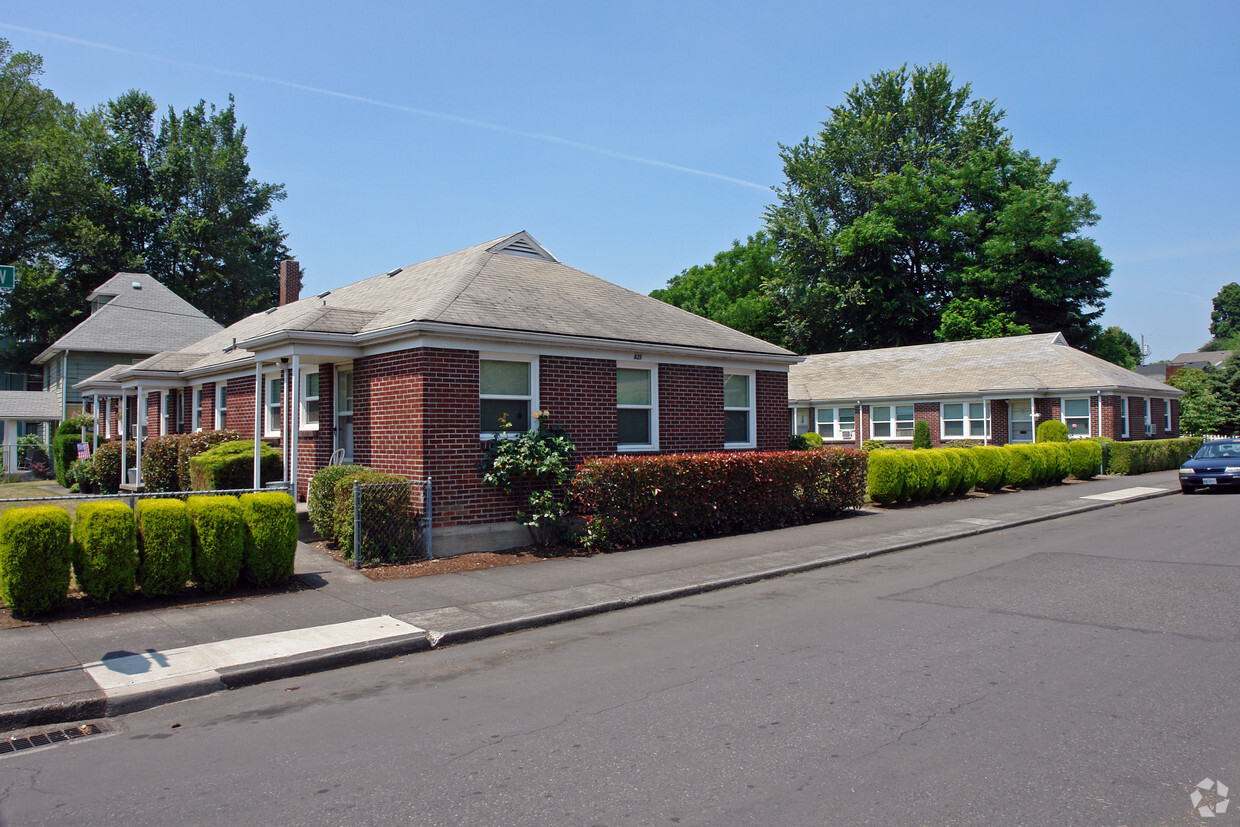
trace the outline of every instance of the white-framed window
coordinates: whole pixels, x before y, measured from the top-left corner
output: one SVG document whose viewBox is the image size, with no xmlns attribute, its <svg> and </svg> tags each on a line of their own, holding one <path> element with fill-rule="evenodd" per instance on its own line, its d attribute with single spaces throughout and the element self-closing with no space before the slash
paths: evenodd
<svg viewBox="0 0 1240 827">
<path fill-rule="evenodd" d="M 265 409 L 265 436 L 272 437 L 280 436 L 282 424 L 283 377 L 280 373 L 264 375 L 265 391 L 264 405 Z"/>
<path fill-rule="evenodd" d="M 949 402 L 941 403 L 940 419 L 941 427 L 941 437 L 947 439 L 967 439 L 972 438 L 983 439 L 989 436 L 988 406 L 983 401 Z"/>
<path fill-rule="evenodd" d="M 527 431 L 531 428 L 533 420 L 531 416 L 537 384 L 537 362 L 532 358 L 525 359 L 509 357 L 482 357 L 479 366 L 480 432 L 483 439 L 492 439 L 503 433 L 517 434 Z"/>
<path fill-rule="evenodd" d="M 1091 428 L 1090 400 L 1087 396 L 1079 398 L 1061 398 L 1061 420 L 1067 428 L 1070 439 L 1088 437 L 1092 435 Z"/>
<path fill-rule="evenodd" d="M 1121 436 L 1125 438 L 1129 436 L 1129 399 L 1126 397 L 1121 397 L 1120 413 L 1121 419 Z"/>
<path fill-rule="evenodd" d="M 658 444 L 657 399 L 657 368 L 653 366 L 638 366 L 624 363 L 617 366 L 617 450 L 655 450 Z"/>
<path fill-rule="evenodd" d="M 826 441 L 850 441 L 854 439 L 856 432 L 856 411 L 853 405 L 843 407 L 821 407 L 816 409 L 815 420 L 815 431 Z"/>
<path fill-rule="evenodd" d="M 914 423 L 914 407 L 911 403 L 906 405 L 871 405 L 871 437 L 880 440 L 903 439 L 911 439 L 913 435 Z"/>
<path fill-rule="evenodd" d="M 756 444 L 754 403 L 755 396 L 753 387 L 754 373 L 724 373 L 724 448 L 743 448 L 752 447 Z"/>
<path fill-rule="evenodd" d="M 160 434 L 165 435 L 173 433 L 172 412 L 175 408 L 171 403 L 171 392 L 165 388 L 160 394 Z"/>
<path fill-rule="evenodd" d="M 202 404 L 203 396 L 201 386 L 194 386 L 192 393 L 192 431 L 196 432 L 202 430 Z"/>
<path fill-rule="evenodd" d="M 1147 396 L 1144 400 L 1144 429 L 1146 437 L 1154 434 L 1152 414 L 1152 399 Z"/>
<path fill-rule="evenodd" d="M 301 382 L 300 419 L 299 426 L 300 430 L 317 430 L 319 426 L 319 411 L 320 377 L 317 367 L 302 370 Z"/>
<path fill-rule="evenodd" d="M 1172 429 L 1172 399 L 1168 398 L 1163 400 L 1164 406 L 1164 431 L 1170 433 Z"/>
<path fill-rule="evenodd" d="M 354 394 L 354 374 L 351 367 L 337 369 L 335 390 L 336 424 L 336 448 L 343 450 L 345 460 L 353 461 L 353 416 Z"/>
<path fill-rule="evenodd" d="M 221 430 L 226 427 L 227 391 L 227 382 L 218 382 L 215 386 L 215 398 L 214 417 L 216 430 Z"/>
</svg>

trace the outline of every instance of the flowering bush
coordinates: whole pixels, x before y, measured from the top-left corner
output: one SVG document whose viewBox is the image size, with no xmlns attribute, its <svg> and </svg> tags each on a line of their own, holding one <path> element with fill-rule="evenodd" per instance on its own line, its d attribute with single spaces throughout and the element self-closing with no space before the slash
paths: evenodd
<svg viewBox="0 0 1240 827">
<path fill-rule="evenodd" d="M 478 465 L 483 481 L 509 494 L 519 485 L 530 489 L 527 496 L 528 510 L 518 511 L 517 516 L 521 524 L 553 532 L 566 513 L 568 506 L 562 492 L 564 484 L 572 474 L 571 460 L 574 444 L 563 430 L 552 425 L 549 411 L 534 411 L 536 427 L 514 438 L 497 439 L 491 445 L 486 456 Z"/>
<path fill-rule="evenodd" d="M 865 499 L 866 453 L 851 449 L 597 458 L 585 461 L 569 485 L 574 509 L 585 518 L 582 540 L 587 547 L 606 548 L 693 539 L 700 537 L 773 528 L 790 524 L 817 513 L 861 507 Z"/>
</svg>

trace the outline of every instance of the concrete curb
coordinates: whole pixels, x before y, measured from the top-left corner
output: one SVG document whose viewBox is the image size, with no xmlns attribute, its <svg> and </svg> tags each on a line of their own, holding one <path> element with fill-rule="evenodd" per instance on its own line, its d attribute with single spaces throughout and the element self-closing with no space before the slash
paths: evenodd
<svg viewBox="0 0 1240 827">
<path fill-rule="evenodd" d="M 334 647 L 298 655 L 223 668 L 175 684 L 136 688 L 132 691 L 109 696 L 101 689 L 17 703 L 0 711 L 0 732 L 134 713 L 168 703 L 242 687 L 402 656 L 420 651 L 485 639 L 639 606 L 664 602 L 913 549 L 1115 507 L 1120 505 L 1179 494 L 1179 489 L 1139 494 L 1119 501 L 1099 501 L 989 525 L 954 527 L 942 533 L 873 548 L 837 554 L 671 588 L 501 620 L 443 632 L 429 631 Z"/>
</svg>

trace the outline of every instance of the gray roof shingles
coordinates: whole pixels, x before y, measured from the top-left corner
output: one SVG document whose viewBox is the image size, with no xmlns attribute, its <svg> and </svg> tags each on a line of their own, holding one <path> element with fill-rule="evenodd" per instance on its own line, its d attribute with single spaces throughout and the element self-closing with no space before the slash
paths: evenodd
<svg viewBox="0 0 1240 827">
<path fill-rule="evenodd" d="M 1179 396 L 1181 391 L 1068 346 L 1059 333 L 1011 337 L 815 355 L 789 369 L 789 399 L 795 402 L 914 399 L 920 397 L 968 396 L 1037 393 L 1076 390 L 1085 393 L 1120 390 L 1160 396 Z"/>
<path fill-rule="evenodd" d="M 4 419 L 23 421 L 37 421 L 60 420 L 61 406 L 56 394 L 48 391 L 0 391 L 0 408 Z"/>
</svg>

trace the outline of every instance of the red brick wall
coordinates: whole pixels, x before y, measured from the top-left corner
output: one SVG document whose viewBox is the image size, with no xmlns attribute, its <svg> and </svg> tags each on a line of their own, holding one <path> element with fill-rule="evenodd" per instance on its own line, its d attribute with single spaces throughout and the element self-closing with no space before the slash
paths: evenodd
<svg viewBox="0 0 1240 827">
<path fill-rule="evenodd" d="M 155 437 L 160 434 L 160 424 L 161 396 L 159 392 L 148 392 L 146 399 L 146 404 L 145 421 L 147 428 L 147 439 Z"/>
<path fill-rule="evenodd" d="M 723 370 L 719 367 L 696 366 L 659 363 L 660 447 L 663 453 L 682 453 L 721 450 L 724 440 L 723 393 Z M 782 410 L 779 415 L 780 427 L 786 420 L 786 414 Z M 786 411 L 786 384 L 784 407 Z"/>
<path fill-rule="evenodd" d="M 553 425 L 564 428 L 575 444 L 579 457 L 615 454 L 619 430 L 615 414 L 617 402 L 616 360 L 542 356 L 539 365 L 539 407 L 550 412 Z"/>
<path fill-rule="evenodd" d="M 228 381 L 226 389 L 226 428 L 237 431 L 243 439 L 254 439 L 255 387 L 255 381 L 253 377 L 235 378 Z"/>
<path fill-rule="evenodd" d="M 774 371 L 757 371 L 755 375 L 756 397 L 756 433 L 758 450 L 787 450 L 789 437 L 788 413 L 787 373 Z"/>
<path fill-rule="evenodd" d="M 926 421 L 929 427 L 932 447 L 941 447 L 942 441 L 941 437 L 940 408 L 938 402 L 914 402 L 914 421 Z"/>
<path fill-rule="evenodd" d="M 204 383 L 201 388 L 202 400 L 201 426 L 203 430 L 215 430 L 215 383 Z"/>
</svg>

